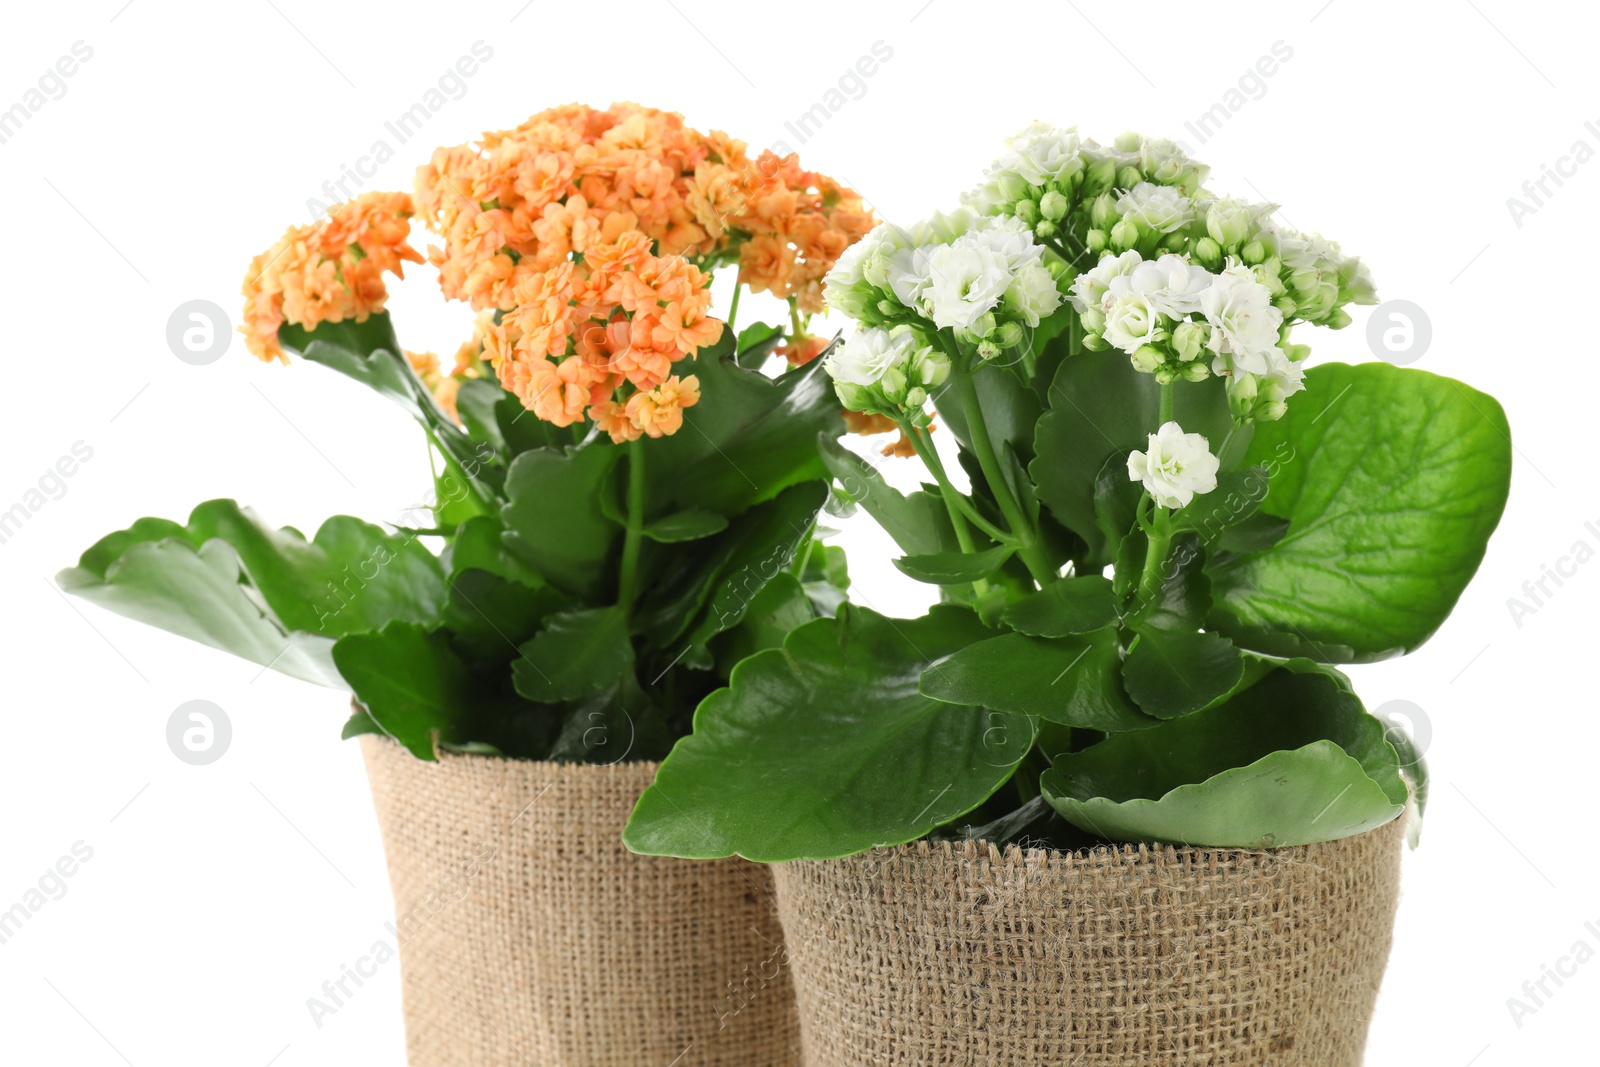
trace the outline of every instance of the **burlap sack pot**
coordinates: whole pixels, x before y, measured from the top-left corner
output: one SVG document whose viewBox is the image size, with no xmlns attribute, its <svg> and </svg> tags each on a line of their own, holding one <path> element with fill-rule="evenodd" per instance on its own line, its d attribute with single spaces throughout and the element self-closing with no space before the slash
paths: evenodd
<svg viewBox="0 0 1600 1067">
<path fill-rule="evenodd" d="M 1355 1067 L 1361 1063 L 1371 1013 L 1391 944 L 1403 834 L 1402 819 L 1352 839 L 1273 851 L 1212 850 L 1165 846 L 1126 846 L 1076 854 L 922 842 L 836 861 L 784 863 L 775 867 L 779 907 L 787 939 L 807 1067 Z"/>
<path fill-rule="evenodd" d="M 702 863 L 631 855 L 619 841 L 634 802 L 654 778 L 656 764 L 576 765 L 445 754 L 437 764 L 419 760 L 388 739 L 366 735 L 361 741 L 384 842 L 395 901 L 409 1061 L 412 1067 L 788 1067 L 799 1064 L 797 1024 L 768 869 L 741 861 Z"/>
</svg>

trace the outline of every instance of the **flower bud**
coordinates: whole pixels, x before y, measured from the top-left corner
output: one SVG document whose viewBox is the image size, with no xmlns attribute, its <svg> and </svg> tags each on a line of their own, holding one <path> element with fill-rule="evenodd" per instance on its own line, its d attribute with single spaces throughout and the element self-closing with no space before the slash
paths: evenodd
<svg viewBox="0 0 1600 1067">
<path fill-rule="evenodd" d="M 927 401 L 927 391 L 919 386 L 910 389 L 907 394 L 905 402 L 905 406 L 912 408 L 921 408 Z"/>
<path fill-rule="evenodd" d="M 835 382 L 835 391 L 838 398 L 843 407 L 852 411 L 865 411 L 871 408 L 871 399 L 870 390 L 866 387 L 849 383 Z"/>
<path fill-rule="evenodd" d="M 1209 366 L 1203 361 L 1196 361 L 1183 365 L 1182 370 L 1182 375 L 1185 380 L 1191 382 L 1197 382 L 1205 380 L 1211 374 Z"/>
<path fill-rule="evenodd" d="M 1130 219 L 1122 219 L 1113 226 L 1110 233 L 1111 246 L 1120 250 L 1127 250 L 1137 246 L 1139 239 L 1139 227 Z"/>
<path fill-rule="evenodd" d="M 1222 259 L 1222 249 L 1215 240 L 1209 237 L 1203 237 L 1196 241 L 1193 252 L 1194 258 L 1204 266 L 1213 271 L 1220 267 Z"/>
<path fill-rule="evenodd" d="M 1085 245 L 1089 251 L 1097 256 L 1105 250 L 1108 244 L 1107 232 L 1100 229 L 1090 229 L 1085 236 Z"/>
<path fill-rule="evenodd" d="M 1108 157 L 1093 160 L 1087 167 L 1085 179 L 1085 188 L 1091 190 L 1102 190 L 1110 187 L 1115 180 L 1117 167 L 1115 159 Z"/>
<path fill-rule="evenodd" d="M 922 387 L 937 388 L 947 380 L 951 369 L 951 363 L 948 357 L 934 348 L 923 349 L 916 362 L 916 371 Z"/>
<path fill-rule="evenodd" d="M 997 324 L 996 318 L 993 312 L 987 312 L 974 321 L 970 331 L 976 338 L 986 338 L 995 331 Z"/>
<path fill-rule="evenodd" d="M 1160 350 L 1150 345 L 1144 345 L 1137 349 L 1130 357 L 1132 364 L 1136 370 L 1145 373 L 1153 373 L 1165 363 L 1165 356 Z"/>
<path fill-rule="evenodd" d="M 1154 375 L 1158 384 L 1165 385 L 1170 383 L 1176 380 L 1178 376 L 1178 371 L 1172 367 L 1165 364 L 1155 370 Z"/>
<path fill-rule="evenodd" d="M 998 185 L 1002 198 L 1008 202 L 1015 202 L 1028 196 L 1029 188 L 1028 184 L 1022 177 L 1011 171 L 1001 172 L 998 178 Z"/>
<path fill-rule="evenodd" d="M 896 367 L 892 367 L 884 372 L 878 383 L 878 388 L 887 399 L 894 403 L 900 403 L 904 398 L 908 384 L 903 369 Z"/>
<path fill-rule="evenodd" d="M 884 317 L 888 318 L 894 316 L 903 310 L 897 302 L 887 299 L 878 302 L 878 310 Z"/>
<path fill-rule="evenodd" d="M 1015 214 L 1017 218 L 1031 226 L 1038 222 L 1040 217 L 1040 205 L 1028 198 L 1017 202 L 1014 209 Z"/>
<path fill-rule="evenodd" d="M 1334 309 L 1325 319 L 1322 324 L 1332 329 L 1343 329 L 1351 323 L 1351 317 L 1345 309 L 1341 307 Z"/>
<path fill-rule="evenodd" d="M 996 358 L 1000 353 L 1001 349 L 993 340 L 984 340 L 977 347 L 977 351 L 980 358 L 987 361 Z"/>
<path fill-rule="evenodd" d="M 1006 323 L 1001 326 L 997 335 L 997 339 L 1000 345 L 1006 348 L 1015 347 L 1023 342 L 1025 338 L 1025 330 L 1021 324 L 1015 321 Z"/>
<path fill-rule="evenodd" d="M 1281 401 L 1258 404 L 1254 410 L 1253 416 L 1256 421 L 1276 421 L 1282 418 L 1286 411 L 1286 403 Z"/>
<path fill-rule="evenodd" d="M 1080 320 L 1087 334 L 1101 334 L 1104 330 L 1106 320 L 1104 310 L 1096 306 L 1089 306 L 1080 315 Z"/>
<path fill-rule="evenodd" d="M 1058 232 L 1058 228 L 1056 224 L 1047 219 L 1041 219 L 1034 227 L 1034 231 L 1038 236 L 1047 238 L 1052 237 Z"/>
<path fill-rule="evenodd" d="M 1066 197 L 1056 191 L 1052 190 L 1044 194 L 1039 203 L 1038 208 L 1044 217 L 1058 223 L 1065 215 L 1069 206 Z"/>
<path fill-rule="evenodd" d="M 1254 265 L 1262 262 L 1266 259 L 1268 254 L 1267 250 L 1260 240 L 1253 240 L 1244 246 L 1240 252 L 1241 257 L 1246 264 Z"/>
<path fill-rule="evenodd" d="M 1223 248 L 1237 247 L 1249 236 L 1253 221 L 1249 206 L 1241 201 L 1223 199 L 1212 202 L 1206 214 L 1205 225 L 1208 235 Z"/>
<path fill-rule="evenodd" d="M 1088 351 L 1100 351 L 1108 349 L 1109 345 L 1099 333 L 1086 333 L 1081 343 L 1082 347 Z"/>
<path fill-rule="evenodd" d="M 1141 183 L 1144 179 L 1142 172 L 1136 166 L 1128 165 L 1119 169 L 1117 179 L 1119 187 L 1127 189 L 1132 189 Z"/>
<path fill-rule="evenodd" d="M 1210 326 L 1204 322 L 1186 321 L 1177 325 L 1172 334 L 1173 346 L 1180 360 L 1187 362 L 1197 360 L 1210 336 Z"/>
<path fill-rule="evenodd" d="M 1117 211 L 1114 198 L 1108 193 L 1101 193 L 1091 204 L 1089 215 L 1092 226 L 1097 229 L 1108 230 L 1120 217 Z"/>
<path fill-rule="evenodd" d="M 1273 305 L 1280 310 L 1286 319 L 1294 316 L 1299 307 L 1296 301 L 1290 297 L 1285 295 L 1279 297 L 1273 301 Z"/>
</svg>

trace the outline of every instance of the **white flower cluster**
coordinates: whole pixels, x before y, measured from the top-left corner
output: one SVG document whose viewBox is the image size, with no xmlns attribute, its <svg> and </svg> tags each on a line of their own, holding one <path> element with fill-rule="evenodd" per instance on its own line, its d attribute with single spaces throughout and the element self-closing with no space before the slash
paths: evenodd
<svg viewBox="0 0 1600 1067">
<path fill-rule="evenodd" d="M 1308 351 L 1300 346 L 1283 347 L 1284 316 L 1254 269 L 1235 262 L 1215 275 L 1183 255 L 1169 252 L 1149 261 L 1134 249 L 1103 258 L 1097 266 L 1074 279 L 1071 299 L 1084 327 L 1086 348 L 1114 347 L 1127 353 L 1138 370 L 1156 375 L 1159 381 L 1202 380 L 1213 373 L 1227 376 L 1230 400 L 1238 417 L 1268 421 L 1282 416 L 1286 399 L 1303 388 L 1304 372 L 1298 361 Z"/>
<path fill-rule="evenodd" d="M 920 345 L 912 327 L 903 325 L 890 328 L 878 326 L 858 330 L 849 340 L 824 358 L 824 368 L 833 380 L 841 402 L 850 410 L 884 414 L 918 420 L 930 392 L 947 381 L 950 370 L 949 358 L 930 346 Z"/>
</svg>

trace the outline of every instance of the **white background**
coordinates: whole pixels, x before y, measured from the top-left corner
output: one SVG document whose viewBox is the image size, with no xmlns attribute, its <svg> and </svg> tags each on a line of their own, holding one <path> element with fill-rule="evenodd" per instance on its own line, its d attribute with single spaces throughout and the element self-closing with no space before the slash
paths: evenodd
<svg viewBox="0 0 1600 1067">
<path fill-rule="evenodd" d="M 1592 1062 L 1600 961 L 1588 962 L 1518 1025 L 1506 1002 L 1584 941 L 1600 951 L 1592 782 L 1600 743 L 1592 669 L 1600 562 L 1585 563 L 1518 625 L 1507 603 L 1581 542 L 1600 549 L 1593 432 L 1593 269 L 1600 162 L 1583 165 L 1518 225 L 1506 201 L 1581 140 L 1600 149 L 1594 14 L 1574 4 L 1295 2 L 1227 5 L 980 4 L 942 0 L 785 6 L 691 0 L 645 4 L 202 2 L 100 0 L 19 8 L 0 37 L 0 109 L 12 105 L 78 40 L 94 54 L 0 151 L 6 222 L 0 261 L 7 392 L 0 511 L 18 501 L 79 440 L 94 454 L 0 551 L 7 663 L 0 911 L 81 840 L 94 854 L 0 954 L 0 1062 L 97 1066 L 402 1064 L 403 1040 L 395 963 L 318 1028 L 305 1002 L 380 937 L 392 903 L 358 749 L 338 741 L 344 699 L 62 597 L 50 577 L 98 537 L 145 514 L 182 518 L 197 501 L 229 495 L 307 533 L 331 513 L 394 518 L 427 489 L 423 439 L 401 412 L 319 367 L 258 365 L 239 344 L 209 367 L 181 363 L 165 344 L 166 319 L 181 302 L 204 297 L 237 314 L 236 288 L 250 256 L 307 216 L 306 201 L 383 137 L 398 153 L 365 187 L 403 189 L 430 151 L 569 100 L 637 99 L 764 146 L 785 140 L 809 164 L 854 184 L 884 217 L 905 221 L 953 204 L 1012 130 L 1041 117 L 1107 140 L 1128 127 L 1187 141 L 1221 191 L 1283 203 L 1289 223 L 1334 237 L 1370 262 L 1384 297 L 1415 301 L 1431 319 L 1434 340 L 1418 365 L 1494 392 L 1508 408 L 1518 455 L 1509 509 L 1478 577 L 1441 633 L 1411 658 L 1351 671 L 1369 706 L 1411 700 L 1430 724 L 1434 795 L 1421 850 L 1408 856 L 1397 940 L 1369 1048 L 1373 1066 Z M 407 347 L 454 351 L 470 313 L 439 300 L 431 271 L 418 269 L 391 304 Z M 231 749 L 212 766 L 188 767 L 167 750 L 165 724 L 177 705 L 197 697 L 222 705 L 234 726 Z M 857 597 L 883 611 L 917 614 L 927 594 L 885 567 L 884 543 L 860 519 L 842 537 L 859 558 Z M 480 39 L 494 54 L 409 145 L 384 130 Z M 894 54 L 804 145 L 785 129 L 880 40 Z M 1293 53 L 1203 145 L 1187 128 L 1281 40 Z M 1319 359 L 1367 360 L 1366 308 L 1343 333 L 1301 330 Z"/>
</svg>

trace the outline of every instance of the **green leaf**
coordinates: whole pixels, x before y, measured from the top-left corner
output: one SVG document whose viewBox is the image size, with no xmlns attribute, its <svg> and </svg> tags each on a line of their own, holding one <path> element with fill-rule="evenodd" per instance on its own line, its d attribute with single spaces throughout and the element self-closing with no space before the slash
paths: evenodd
<svg viewBox="0 0 1600 1067">
<path fill-rule="evenodd" d="M 890 619 L 862 608 L 846 607 L 839 618 L 818 620 L 791 632 L 782 649 L 760 652 L 736 666 L 730 687 L 714 693 L 699 706 L 692 735 L 678 742 L 634 811 L 623 841 L 636 852 L 698 859 L 741 855 L 761 862 L 833 858 L 913 840 L 975 808 L 1009 778 L 1034 741 L 1031 719 L 933 701 L 917 692 L 917 679 L 930 664 L 989 633 L 969 610 L 938 605 L 920 620 Z"/>
<path fill-rule="evenodd" d="M 736 359 L 738 365 L 744 368 L 754 370 L 761 368 L 772 353 L 784 339 L 782 328 L 757 321 L 739 332 Z"/>
<path fill-rule="evenodd" d="M 78 566 L 62 571 L 57 580 L 63 589 L 124 615 L 317 684 L 344 687 L 330 658 L 331 640 L 347 633 L 376 629 L 392 620 L 436 622 L 445 600 L 445 580 L 437 560 L 413 537 L 387 534 L 379 528 L 344 515 L 327 520 L 310 543 L 295 529 L 274 530 L 231 500 L 213 500 L 195 507 L 186 525 L 148 518 L 101 540 L 84 553 Z"/>
<path fill-rule="evenodd" d="M 1152 375 L 1138 373 L 1119 350 L 1073 354 L 1061 363 L 1049 393 L 1049 410 L 1038 420 L 1030 472 L 1040 499 L 1062 524 L 1082 538 L 1089 548 L 1086 569 L 1110 564 L 1116 544 L 1096 523 L 1095 482 L 1113 456 L 1125 461 L 1130 450 L 1146 448 L 1147 436 L 1159 427 L 1159 388 Z M 1232 425 L 1222 380 L 1214 378 L 1198 383 L 1185 383 L 1175 391 L 1175 418 L 1187 432 L 1198 432 L 1218 446 Z"/>
<path fill-rule="evenodd" d="M 1172 516 L 1174 529 L 1195 531 L 1203 543 L 1210 545 L 1218 543 L 1223 536 L 1256 513 L 1269 488 L 1269 474 L 1266 465 L 1256 465 L 1241 470 L 1221 472 L 1217 477 L 1217 488 L 1211 492 L 1196 496 L 1189 505 L 1175 511 Z"/>
<path fill-rule="evenodd" d="M 846 447 L 833 436 L 819 435 L 817 443 L 823 462 L 846 496 L 866 510 L 905 553 L 915 556 L 957 551 L 959 547 L 943 501 L 934 493 L 919 491 L 906 496 L 890 487 L 876 467 Z"/>
<path fill-rule="evenodd" d="M 521 405 L 516 397 L 490 377 L 463 380 L 457 392 L 456 409 L 463 425 L 474 440 L 488 444 L 497 454 L 501 462 L 507 465 L 519 454 L 530 449 L 554 446 L 562 442 L 558 435 L 560 429 L 538 418 Z"/>
<path fill-rule="evenodd" d="M 1200 628 L 1211 606 L 1210 585 L 1204 571 L 1206 557 L 1197 534 L 1186 531 L 1177 535 L 1170 544 L 1161 584 L 1147 603 L 1136 605 L 1133 612 L 1135 628 L 1145 632 L 1152 629 L 1193 631 Z"/>
<path fill-rule="evenodd" d="M 945 585 L 967 584 L 993 575 L 1014 553 L 1016 549 L 1006 546 L 997 547 L 972 553 L 952 552 L 907 556 L 892 560 L 896 568 L 913 579 L 930 584 Z"/>
<path fill-rule="evenodd" d="M 445 631 L 429 632 L 416 623 L 393 622 L 376 632 L 344 635 L 334 646 L 333 655 L 342 676 L 347 679 L 376 727 L 423 760 L 435 760 L 439 742 L 463 743 L 471 739 L 461 733 L 460 726 L 471 712 L 475 695 L 469 669 L 453 650 Z"/>
<path fill-rule="evenodd" d="M 1094 489 L 1094 510 L 1096 527 L 1104 537 L 1107 546 L 1116 546 L 1134 529 L 1138 509 L 1143 493 L 1142 484 L 1129 479 L 1125 455 L 1119 453 L 1108 456 L 1096 477 Z"/>
<path fill-rule="evenodd" d="M 1141 632 L 1122 666 L 1122 676 L 1127 693 L 1144 712 L 1163 720 L 1187 715 L 1209 705 L 1233 690 L 1244 672 L 1243 658 L 1231 642 L 1219 634 L 1150 629 Z"/>
<path fill-rule="evenodd" d="M 1009 633 L 976 642 L 928 668 L 919 682 L 922 694 L 943 701 L 1035 716 L 1053 722 L 1102 731 L 1140 730 L 1156 725 L 1156 721 L 1142 714 L 1123 693 L 1118 676 L 1120 661 L 1115 629 L 1108 628 L 1094 633 L 1053 639 Z"/>
<path fill-rule="evenodd" d="M 453 645 L 462 656 L 475 664 L 503 665 L 520 656 L 519 647 L 536 633 L 547 617 L 568 607 L 571 601 L 563 594 L 549 586 L 533 588 L 486 571 L 471 569 L 452 574 L 449 595 L 442 620 L 452 635 Z"/>
<path fill-rule="evenodd" d="M 737 624 L 767 581 L 791 568 L 799 548 L 810 538 L 815 518 L 828 492 L 825 483 L 815 482 L 795 486 L 740 516 L 721 534 L 698 543 L 693 551 L 677 551 L 659 558 L 654 579 L 635 610 L 635 628 L 655 650 L 674 645 L 672 655 L 684 654 L 680 662 L 705 669 L 713 662 L 706 645 L 717 634 Z"/>
<path fill-rule="evenodd" d="M 719 635 L 713 645 L 717 666 L 725 678 L 739 661 L 762 650 L 781 648 L 789 632 L 817 618 L 818 614 L 800 581 L 785 571 L 776 575 L 752 599 L 740 623 Z"/>
<path fill-rule="evenodd" d="M 497 516 L 479 516 L 469 520 L 457 528 L 445 555 L 449 572 L 453 575 L 472 569 L 489 572 L 509 581 L 519 583 L 530 588 L 537 588 L 546 584 L 542 576 L 509 551 L 504 542 L 504 527 Z"/>
<path fill-rule="evenodd" d="M 1060 755 L 1041 781 L 1046 798 L 1069 822 L 1111 840 L 1174 842 L 1216 848 L 1284 847 L 1348 837 L 1388 822 L 1403 810 L 1407 794 L 1382 727 L 1337 680 L 1323 675 L 1280 670 L 1222 705 L 1137 733 L 1114 735 L 1078 753 Z"/>
<path fill-rule="evenodd" d="M 1274 475 L 1261 510 L 1288 520 L 1287 533 L 1271 547 L 1216 562 L 1210 567 L 1215 604 L 1211 622 L 1246 647 L 1276 655 L 1303 655 L 1323 662 L 1366 662 L 1412 651 L 1438 630 L 1476 570 L 1504 507 L 1509 488 L 1511 447 L 1505 415 L 1494 399 L 1460 383 L 1422 371 L 1375 363 L 1321 365 L 1308 372 L 1306 395 L 1295 400 L 1282 420 L 1259 427 L 1246 461 L 1270 466 Z"/>
<path fill-rule="evenodd" d="M 606 565 L 621 527 L 605 515 L 601 502 L 603 487 L 622 450 L 599 439 L 565 450 L 542 448 L 524 452 L 515 459 L 506 480 L 507 503 L 500 514 L 506 529 L 505 540 L 508 548 L 539 572 L 552 585 L 579 596 L 597 598 L 611 576 Z"/>
<path fill-rule="evenodd" d="M 774 378 L 743 368 L 719 353 L 732 347 L 727 330 L 717 348 L 675 365 L 674 374 L 699 376 L 701 401 L 684 412 L 684 425 L 675 434 L 650 441 L 646 514 L 656 516 L 692 507 L 733 516 L 774 497 L 790 486 L 826 477 L 815 442 L 819 432 L 836 436 L 844 431 L 841 408 L 819 359 Z"/>
<path fill-rule="evenodd" d="M 698 540 L 720 532 L 728 527 L 728 518 L 722 514 L 696 509 L 687 509 L 654 520 L 643 529 L 644 536 L 660 543 L 677 543 Z"/>
<path fill-rule="evenodd" d="M 1116 621 L 1118 616 L 1112 582 L 1101 575 L 1085 575 L 1059 580 L 1009 605 L 1001 617 L 1006 625 L 1021 633 L 1038 637 L 1060 637 L 1096 631 Z"/>
<path fill-rule="evenodd" d="M 515 689 L 528 699 L 542 704 L 574 700 L 616 683 L 618 676 L 629 670 L 634 660 L 626 613 L 618 606 L 571 611 L 550 616 L 541 632 L 520 647 L 521 656 L 513 666 Z"/>
</svg>

